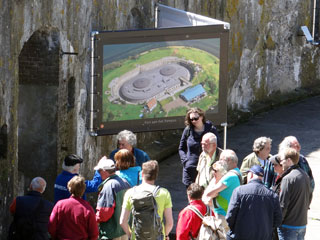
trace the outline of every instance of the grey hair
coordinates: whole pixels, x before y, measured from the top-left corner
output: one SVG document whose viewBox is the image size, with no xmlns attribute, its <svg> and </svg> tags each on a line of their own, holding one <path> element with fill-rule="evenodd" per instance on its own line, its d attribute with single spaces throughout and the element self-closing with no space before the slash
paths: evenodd
<svg viewBox="0 0 320 240">
<path fill-rule="evenodd" d="M 209 142 L 212 143 L 217 143 L 217 138 L 215 134 L 211 132 L 207 132 L 209 133 L 204 134 L 202 138 L 202 139 L 205 138 L 209 139 Z"/>
<path fill-rule="evenodd" d="M 131 146 L 135 147 L 137 142 L 137 140 L 136 135 L 132 132 L 128 130 L 124 130 L 118 133 L 116 138 L 118 143 L 120 141 L 123 139 L 125 139 Z"/>
<path fill-rule="evenodd" d="M 230 160 L 232 162 L 236 164 L 238 164 L 238 158 L 236 154 L 233 150 L 229 149 L 225 149 L 227 150 L 223 150 L 221 154 L 224 154 L 222 155 L 226 157 L 225 158 Z"/>
<path fill-rule="evenodd" d="M 294 136 L 288 136 L 286 137 L 285 137 L 281 143 L 279 145 L 279 152 L 280 152 L 287 148 L 291 148 L 293 143 L 294 142 L 296 142 L 294 141 L 298 142 L 297 138 Z"/>
<path fill-rule="evenodd" d="M 46 181 L 41 177 L 36 177 L 34 178 L 33 178 L 30 184 L 32 189 L 32 190 L 36 191 L 40 191 L 38 192 L 43 193 L 45 191 L 46 185 Z"/>
<path fill-rule="evenodd" d="M 62 168 L 64 171 L 73 172 L 77 165 L 78 164 L 80 163 L 78 163 L 72 166 L 66 166 L 63 160 L 62 167 Z"/>
<path fill-rule="evenodd" d="M 268 143 L 272 144 L 272 139 L 267 137 L 260 137 L 256 139 L 255 140 L 253 144 L 253 152 L 256 152 L 257 153 L 264 149 L 265 145 Z"/>
<path fill-rule="evenodd" d="M 224 161 L 218 161 L 214 163 L 212 167 L 216 170 L 223 176 L 227 173 L 228 169 L 228 166 L 226 162 Z"/>
</svg>

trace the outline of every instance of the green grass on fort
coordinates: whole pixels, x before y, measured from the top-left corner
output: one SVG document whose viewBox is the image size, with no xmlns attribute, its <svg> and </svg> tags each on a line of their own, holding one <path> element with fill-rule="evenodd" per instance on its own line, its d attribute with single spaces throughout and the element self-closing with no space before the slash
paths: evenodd
<svg viewBox="0 0 320 240">
<path fill-rule="evenodd" d="M 170 56 L 181 58 L 192 61 L 201 66 L 202 70 L 196 74 L 192 81 L 192 85 L 202 83 L 209 96 L 194 104 L 195 105 L 205 110 L 217 102 L 218 93 L 219 65 L 220 62 L 218 58 L 209 53 L 196 48 L 186 47 L 167 47 L 151 50 L 142 54 L 137 57 L 123 60 L 113 64 L 121 67 L 117 67 L 113 69 L 105 70 L 103 73 L 103 121 L 139 119 L 143 109 L 143 104 L 139 105 L 129 104 L 114 104 L 109 102 L 108 98 L 111 94 L 104 94 L 108 89 L 109 83 L 114 79 L 134 69 L 138 66 Z M 144 114 L 143 118 L 149 118 L 169 116 L 184 116 L 186 112 L 187 107 L 180 107 L 173 109 L 166 114 L 160 107 L 160 103 L 151 113 Z M 170 97 L 161 101 L 162 106 L 174 100 Z M 175 97 L 179 98 L 179 94 L 185 90 L 175 94 Z M 106 64 L 103 69 L 109 69 Z M 210 80 L 212 83 L 209 84 Z"/>
</svg>

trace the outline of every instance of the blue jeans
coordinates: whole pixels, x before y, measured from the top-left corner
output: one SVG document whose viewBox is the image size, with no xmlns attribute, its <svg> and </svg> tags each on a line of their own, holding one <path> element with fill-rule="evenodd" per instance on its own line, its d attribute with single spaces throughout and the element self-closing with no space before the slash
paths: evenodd
<svg viewBox="0 0 320 240">
<path fill-rule="evenodd" d="M 301 228 L 297 229 L 281 227 L 281 225 L 278 229 L 278 234 L 279 240 L 304 240 L 304 237 L 306 233 L 306 228 Z"/>
</svg>

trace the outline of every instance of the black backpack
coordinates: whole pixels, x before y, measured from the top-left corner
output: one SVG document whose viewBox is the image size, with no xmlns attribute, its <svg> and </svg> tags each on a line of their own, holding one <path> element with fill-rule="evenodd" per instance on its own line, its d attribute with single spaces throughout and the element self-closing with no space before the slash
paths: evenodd
<svg viewBox="0 0 320 240">
<path fill-rule="evenodd" d="M 162 225 L 160 217 L 158 214 L 157 209 L 158 209 L 156 201 L 154 197 L 156 196 L 160 188 L 158 185 L 152 192 L 145 190 L 141 190 L 140 188 L 134 187 L 133 191 L 134 193 L 132 197 L 133 205 L 132 213 L 133 219 L 133 225 L 135 236 L 137 240 L 154 240 L 163 239 L 162 229 Z"/>
<path fill-rule="evenodd" d="M 27 215 L 22 215 L 22 214 L 18 216 L 16 212 L 14 219 L 9 228 L 8 239 L 9 240 L 35 239 L 35 237 L 37 230 L 37 217 L 40 209 L 41 209 L 43 205 L 43 201 L 41 198 L 38 205 L 35 209 L 31 214 Z M 16 199 L 17 203 L 15 204 L 19 204 L 18 198 Z"/>
</svg>

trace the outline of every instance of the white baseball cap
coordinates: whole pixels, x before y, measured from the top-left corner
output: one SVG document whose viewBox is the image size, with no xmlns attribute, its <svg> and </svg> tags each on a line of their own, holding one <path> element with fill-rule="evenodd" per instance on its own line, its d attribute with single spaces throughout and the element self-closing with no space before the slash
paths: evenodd
<svg viewBox="0 0 320 240">
<path fill-rule="evenodd" d="M 107 159 L 105 155 L 104 157 L 101 158 L 98 163 L 94 168 L 94 170 L 101 170 L 99 169 L 106 170 L 114 170 L 116 167 L 114 161 L 110 159 Z"/>
</svg>

